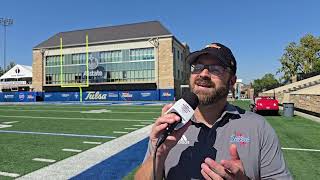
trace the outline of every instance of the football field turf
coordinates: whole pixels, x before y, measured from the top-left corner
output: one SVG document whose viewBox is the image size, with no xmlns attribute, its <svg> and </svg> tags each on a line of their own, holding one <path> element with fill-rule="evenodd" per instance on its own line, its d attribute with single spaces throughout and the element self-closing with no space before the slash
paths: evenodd
<svg viewBox="0 0 320 180">
<path fill-rule="evenodd" d="M 46 166 L 53 163 L 46 162 L 34 161 L 33 158 L 41 158 L 59 161 L 76 154 L 80 152 L 63 151 L 62 149 L 70 149 L 83 151 L 99 145 L 94 143 L 103 143 L 146 126 L 154 121 L 154 118 L 160 116 L 161 106 L 122 106 L 80 105 L 61 105 L 57 104 L 53 105 L 48 104 L 34 105 L 17 105 L 0 105 L 0 138 L 0 172 L 5 172 L 22 175 Z M 294 148 L 292 149 L 283 149 L 284 154 L 290 170 L 296 179 L 317 179 L 320 174 L 320 124 L 298 116 L 291 118 L 287 118 L 280 116 L 265 116 L 268 122 L 273 126 L 277 133 L 281 142 L 282 148 Z M 244 101 L 237 101 L 235 104 L 248 110 L 248 102 Z M 0 179 L 14 179 L 4 176 L 0 175 Z M 125 178 L 133 179 L 133 172 Z"/>
<path fill-rule="evenodd" d="M 77 154 L 78 152 L 63 151 L 62 149 L 70 149 L 83 151 L 94 147 L 98 145 L 148 125 L 152 123 L 156 117 L 158 117 L 161 111 L 161 106 L 114 106 L 72 105 L 52 105 L 46 104 L 44 105 L 0 105 L 0 114 L 0 130 L 0 172 L 23 175 L 48 165 L 52 163 L 48 162 L 43 162 L 32 160 L 36 158 L 48 159 L 58 161 Z M 0 179 L 13 179 L 8 177 L 0 175 Z"/>
</svg>

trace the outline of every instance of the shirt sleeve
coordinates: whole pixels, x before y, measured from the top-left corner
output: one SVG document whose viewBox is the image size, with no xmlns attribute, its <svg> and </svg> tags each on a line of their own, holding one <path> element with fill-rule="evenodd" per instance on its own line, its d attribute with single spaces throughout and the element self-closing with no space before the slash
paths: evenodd
<svg viewBox="0 0 320 180">
<path fill-rule="evenodd" d="M 289 171 L 282 153 L 281 146 L 278 138 L 273 128 L 265 121 L 264 128 L 263 126 L 262 132 L 263 132 L 261 136 L 262 140 L 260 145 L 261 149 L 261 158 L 260 156 L 261 169 L 260 174 L 261 172 L 261 179 L 274 179 L 285 180 L 289 180 L 293 179 Z"/>
<path fill-rule="evenodd" d="M 150 155 L 151 157 L 151 153 L 153 149 L 152 150 L 152 145 L 150 140 L 149 138 L 148 147 L 144 158 L 143 163 L 147 160 Z"/>
</svg>

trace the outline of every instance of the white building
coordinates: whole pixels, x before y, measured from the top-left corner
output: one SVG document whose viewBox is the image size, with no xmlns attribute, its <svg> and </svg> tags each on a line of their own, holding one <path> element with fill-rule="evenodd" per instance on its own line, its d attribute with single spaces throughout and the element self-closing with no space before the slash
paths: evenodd
<svg viewBox="0 0 320 180">
<path fill-rule="evenodd" d="M 0 77 L 0 90 L 3 91 L 30 91 L 32 83 L 32 68 L 31 66 L 21 65 L 17 64 L 7 72 Z"/>
</svg>

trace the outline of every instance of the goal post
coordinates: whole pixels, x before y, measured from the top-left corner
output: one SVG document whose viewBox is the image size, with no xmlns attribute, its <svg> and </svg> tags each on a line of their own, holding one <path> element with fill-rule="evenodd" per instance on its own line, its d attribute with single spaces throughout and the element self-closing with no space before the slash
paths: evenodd
<svg viewBox="0 0 320 180">
<path fill-rule="evenodd" d="M 77 74 L 78 72 L 79 74 L 77 81 L 75 76 L 73 81 L 72 79 L 72 82 L 68 81 L 66 81 L 66 69 L 67 69 L 74 66 L 72 63 L 71 66 L 66 63 L 66 59 L 63 53 L 63 39 L 64 38 L 60 37 L 60 83 L 62 88 L 79 88 L 80 100 L 81 103 L 82 101 L 82 88 L 85 87 L 89 87 L 89 68 L 88 64 L 89 60 L 88 43 L 88 34 L 86 34 L 86 54 L 85 69 L 85 73 L 81 72 L 82 67 L 81 69 L 82 64 L 75 65 L 79 67 Z M 83 81 L 83 77 L 85 77 L 85 78 Z"/>
</svg>

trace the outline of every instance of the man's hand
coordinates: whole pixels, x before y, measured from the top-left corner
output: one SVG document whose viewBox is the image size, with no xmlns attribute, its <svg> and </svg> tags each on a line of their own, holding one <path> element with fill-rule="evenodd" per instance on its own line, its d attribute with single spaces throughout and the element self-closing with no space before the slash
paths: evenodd
<svg viewBox="0 0 320 180">
<path fill-rule="evenodd" d="M 235 144 L 231 144 L 229 150 L 230 155 L 231 159 L 229 160 L 222 160 L 220 164 L 213 160 L 209 158 L 206 158 L 204 163 L 201 164 L 201 173 L 205 179 L 210 180 L 212 179 L 217 180 L 221 180 L 225 179 L 230 180 L 248 180 L 248 178 L 245 174 L 243 165 L 238 154 L 236 145 Z"/>
<path fill-rule="evenodd" d="M 177 115 L 172 113 L 166 114 L 164 113 L 166 112 L 174 105 L 170 104 L 167 104 L 169 105 L 165 105 L 162 109 L 162 115 L 155 122 L 152 128 L 151 135 L 150 133 L 150 138 L 153 148 L 155 148 L 157 141 L 159 137 L 165 130 L 168 126 L 170 124 L 172 124 L 177 121 L 180 121 L 180 117 Z M 183 134 L 191 124 L 190 120 L 185 126 L 178 130 L 170 134 L 162 145 L 158 148 L 157 155 L 158 156 L 162 158 L 165 158 L 171 149 L 171 148 L 175 146 Z"/>
</svg>

